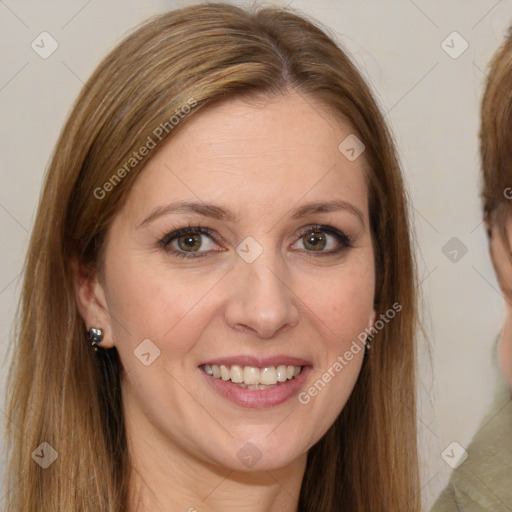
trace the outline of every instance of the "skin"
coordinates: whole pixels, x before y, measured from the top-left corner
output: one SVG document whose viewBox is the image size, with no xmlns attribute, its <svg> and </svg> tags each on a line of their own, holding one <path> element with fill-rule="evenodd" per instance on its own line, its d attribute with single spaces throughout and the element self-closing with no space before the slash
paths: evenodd
<svg viewBox="0 0 512 512">
<path fill-rule="evenodd" d="M 308 451 L 335 421 L 352 391 L 360 371 L 364 353 L 363 349 L 305 406 L 294 397 L 280 405 L 267 408 L 245 408 L 229 401 L 208 386 L 198 364 L 218 357 L 237 355 L 273 356 L 281 353 L 309 360 L 313 367 L 302 389 L 307 389 L 347 350 L 360 332 L 374 323 L 374 261 L 363 156 L 350 163 L 337 147 L 354 130 L 312 100 L 293 92 L 259 102 L 235 99 L 208 108 L 193 118 L 152 157 L 130 190 L 126 202 L 115 218 L 106 238 L 104 274 L 90 276 L 81 266 L 76 267 L 78 303 L 87 328 L 100 326 L 106 332 L 101 347 L 117 347 L 123 367 L 122 387 L 129 446 L 134 468 L 131 511 L 136 490 L 142 493 L 142 511 L 296 511 Z M 202 251 L 212 251 L 202 258 L 179 258 L 167 252 L 158 241 L 174 230 L 190 224 L 212 228 L 218 239 L 199 234 Z M 223 221 L 194 213 L 175 213 L 162 216 L 138 228 L 155 207 L 178 200 L 188 200 L 219 204 L 234 212 L 239 218 Z M 299 235 L 314 223 L 331 226 L 349 236 L 353 247 L 346 247 L 328 232 L 323 253 L 345 247 L 339 254 L 319 255 Z M 340 198 L 359 210 L 362 219 L 349 210 L 310 214 L 300 219 L 291 219 L 291 212 L 300 205 Z M 247 263 L 235 250 L 248 235 L 254 238 L 264 251 L 253 263 Z M 159 357 L 146 367 L 133 353 L 143 339 L 150 339 L 160 350 Z M 248 441 L 256 446 L 262 458 L 250 469 L 236 455 Z M 180 251 L 176 238 L 171 247 Z"/>
<path fill-rule="evenodd" d="M 512 388 L 512 258 L 510 249 L 512 246 L 512 215 L 506 212 L 504 230 L 499 225 L 493 217 L 485 219 L 489 240 L 489 247 L 492 263 L 504 298 L 505 308 L 505 317 L 498 346 L 498 359 L 501 370 L 506 381 L 509 387 Z"/>
</svg>

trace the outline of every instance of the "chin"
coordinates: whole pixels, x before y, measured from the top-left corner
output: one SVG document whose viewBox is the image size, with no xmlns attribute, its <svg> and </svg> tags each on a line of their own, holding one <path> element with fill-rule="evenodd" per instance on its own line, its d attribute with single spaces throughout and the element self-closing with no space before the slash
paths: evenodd
<svg viewBox="0 0 512 512">
<path fill-rule="evenodd" d="M 298 450 L 298 441 L 289 438 L 286 442 L 290 444 L 288 448 L 279 440 L 281 449 L 277 450 L 272 443 L 265 442 L 263 437 L 259 443 L 257 439 L 245 442 L 236 442 L 234 447 L 226 447 L 226 450 L 222 453 L 211 454 L 212 459 L 216 461 L 215 465 L 235 471 L 256 473 L 263 471 L 272 471 L 282 469 L 295 462 L 298 462 L 307 455 L 307 450 Z"/>
</svg>

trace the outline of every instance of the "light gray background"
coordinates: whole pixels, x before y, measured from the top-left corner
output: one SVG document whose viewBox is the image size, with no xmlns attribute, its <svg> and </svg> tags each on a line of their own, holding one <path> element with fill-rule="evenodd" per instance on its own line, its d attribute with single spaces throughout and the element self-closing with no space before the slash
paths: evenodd
<svg viewBox="0 0 512 512">
<path fill-rule="evenodd" d="M 266 2 L 296 7 L 327 25 L 352 56 L 370 82 L 394 132 L 412 200 L 424 307 L 423 318 L 426 336 L 421 344 L 420 407 L 418 418 L 422 458 L 423 498 L 426 511 L 447 481 L 450 469 L 441 457 L 442 450 L 454 440 L 466 447 L 490 403 L 495 375 L 491 360 L 492 343 L 500 328 L 504 310 L 488 255 L 479 202 L 478 112 L 484 77 L 491 54 L 498 47 L 512 18 L 511 0 L 452 1 L 424 0 L 365 1 L 297 0 L 286 2 Z M 2 243 L 0 277 L 0 339 L 2 354 L 8 353 L 12 317 L 20 288 L 19 276 L 46 165 L 62 125 L 82 85 L 105 54 L 139 21 L 160 11 L 193 3 L 166 1 L 26 1 L 0 0 L 0 41 L 2 52 L 0 75 L 1 145 L 0 230 Z M 43 31 L 49 32 L 60 46 L 48 59 L 43 59 L 31 49 L 31 42 Z M 440 43 L 455 30 L 469 43 L 469 48 L 455 60 L 444 51 Z M 457 237 L 469 251 L 454 264 L 441 250 L 452 237 Z M 2 383 L 7 371 L 7 361 L 2 361 L 1 372 Z M 455 38 L 453 52 L 461 47 Z"/>
</svg>

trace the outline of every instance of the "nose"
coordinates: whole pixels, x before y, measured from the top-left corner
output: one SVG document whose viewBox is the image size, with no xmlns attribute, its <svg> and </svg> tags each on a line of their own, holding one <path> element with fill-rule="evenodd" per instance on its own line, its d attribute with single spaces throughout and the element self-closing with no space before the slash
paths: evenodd
<svg viewBox="0 0 512 512">
<path fill-rule="evenodd" d="M 262 339 L 268 339 L 273 337 L 280 331 L 287 330 L 296 326 L 299 320 L 299 299 L 293 292 L 288 270 L 278 255 L 267 255 L 265 251 L 254 262 L 248 263 L 241 258 L 237 261 L 236 266 L 230 274 L 230 289 L 229 298 L 225 310 L 225 318 L 228 325 L 236 330 L 247 330 Z"/>
</svg>

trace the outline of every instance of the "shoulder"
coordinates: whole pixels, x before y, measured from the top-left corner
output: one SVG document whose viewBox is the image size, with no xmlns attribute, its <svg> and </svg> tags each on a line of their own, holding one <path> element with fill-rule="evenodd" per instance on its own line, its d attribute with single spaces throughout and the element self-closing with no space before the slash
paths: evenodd
<svg viewBox="0 0 512 512">
<path fill-rule="evenodd" d="M 510 512 L 512 497 L 512 392 L 506 385 L 500 374 L 496 387 L 492 405 L 480 424 L 478 429 L 467 449 L 468 457 L 460 466 L 453 471 L 448 485 L 441 494 L 430 512 L 452 512 L 456 511 L 473 512 L 483 512 L 491 510 L 495 512 Z"/>
</svg>

